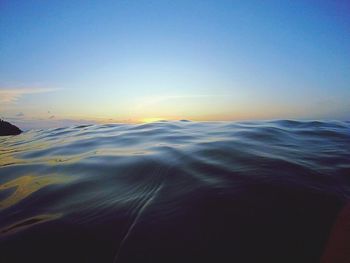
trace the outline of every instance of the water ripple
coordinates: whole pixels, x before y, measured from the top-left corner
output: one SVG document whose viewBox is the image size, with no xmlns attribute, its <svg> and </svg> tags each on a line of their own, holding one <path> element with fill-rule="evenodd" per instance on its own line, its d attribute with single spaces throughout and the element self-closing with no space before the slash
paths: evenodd
<svg viewBox="0 0 350 263">
<path fill-rule="evenodd" d="M 28 259 L 37 262 L 223 262 L 228 259 L 232 262 L 313 262 L 318 262 L 330 228 L 339 210 L 350 198 L 350 122 L 330 121 L 303 121 L 282 120 L 276 121 L 242 122 L 199 122 L 183 121 L 140 124 L 121 124 L 87 125 L 56 129 L 29 131 L 17 136 L 0 137 L 0 262 L 22 262 Z"/>
</svg>

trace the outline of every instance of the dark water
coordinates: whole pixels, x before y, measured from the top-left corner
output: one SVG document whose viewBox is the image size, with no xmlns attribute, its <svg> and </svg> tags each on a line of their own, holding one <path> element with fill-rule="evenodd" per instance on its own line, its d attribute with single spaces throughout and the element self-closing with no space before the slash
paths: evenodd
<svg viewBox="0 0 350 263">
<path fill-rule="evenodd" d="M 286 121 L 240 123 L 230 122 L 202 123 L 180 121 L 176 122 L 162 122 L 139 125 L 98 125 L 35 131 L 29 131 L 14 137 L 0 137 L 0 262 L 235 262 L 239 263 L 250 262 L 308 263 L 319 262 L 331 228 L 338 213 L 350 197 L 350 122 L 308 122 Z"/>
</svg>

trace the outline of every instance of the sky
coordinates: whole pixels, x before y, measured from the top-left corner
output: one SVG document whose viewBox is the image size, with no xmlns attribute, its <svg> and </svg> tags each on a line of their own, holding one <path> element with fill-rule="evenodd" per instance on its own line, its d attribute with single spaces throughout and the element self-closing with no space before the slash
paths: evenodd
<svg viewBox="0 0 350 263">
<path fill-rule="evenodd" d="M 144 1 L 73 1 L 0 0 L 0 117 L 28 128 L 48 126 L 59 126 L 83 122 L 141 122 L 162 119 L 172 120 L 185 119 L 202 121 L 213 120 L 307 119 L 329 119 L 350 120 L 350 2 L 346 0 L 270 1 L 207 1 L 174 0 Z"/>
</svg>

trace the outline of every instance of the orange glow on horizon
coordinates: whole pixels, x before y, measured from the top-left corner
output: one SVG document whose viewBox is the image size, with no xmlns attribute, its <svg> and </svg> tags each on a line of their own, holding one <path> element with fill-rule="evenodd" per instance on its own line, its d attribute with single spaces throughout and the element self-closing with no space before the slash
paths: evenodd
<svg viewBox="0 0 350 263">
<path fill-rule="evenodd" d="M 144 118 L 139 120 L 143 123 L 148 123 L 160 121 L 164 120 L 168 120 L 165 118 L 155 117 L 152 117 L 148 118 Z"/>
</svg>

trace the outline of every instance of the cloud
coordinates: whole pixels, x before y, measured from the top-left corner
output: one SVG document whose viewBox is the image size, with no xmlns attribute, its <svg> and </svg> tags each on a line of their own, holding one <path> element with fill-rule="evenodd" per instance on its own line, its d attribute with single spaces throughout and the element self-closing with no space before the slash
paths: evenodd
<svg viewBox="0 0 350 263">
<path fill-rule="evenodd" d="M 5 103 L 9 104 L 14 102 L 21 98 L 22 96 L 30 94 L 46 93 L 49 92 L 55 91 L 58 89 L 50 88 L 32 88 L 34 87 L 28 88 L 1 88 L 0 86 L 0 103 Z"/>
<path fill-rule="evenodd" d="M 18 117 L 23 117 L 24 115 L 24 113 L 22 112 L 17 113 L 15 116 Z"/>
</svg>

